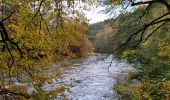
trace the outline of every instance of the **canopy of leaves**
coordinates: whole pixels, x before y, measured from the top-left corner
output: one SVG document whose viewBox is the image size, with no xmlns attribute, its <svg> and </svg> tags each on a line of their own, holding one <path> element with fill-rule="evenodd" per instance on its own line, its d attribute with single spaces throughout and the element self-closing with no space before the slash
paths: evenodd
<svg viewBox="0 0 170 100">
<path fill-rule="evenodd" d="M 83 16 L 74 10 L 74 0 L 58 0 L 60 1 L 52 0 L 5 0 L 0 2 L 0 7 L 2 8 L 0 11 L 0 23 L 2 23 L 0 27 L 0 33 L 1 35 L 0 42 L 0 94 L 9 93 L 20 96 L 28 97 L 26 95 L 28 87 L 32 86 L 42 95 L 47 93 L 43 90 L 41 88 L 45 82 L 50 82 L 52 73 L 56 74 L 58 71 L 55 70 L 50 72 L 46 72 L 46 71 L 42 69 L 54 69 L 50 66 L 54 63 L 60 62 L 64 59 L 70 59 L 75 57 L 86 56 L 92 51 L 91 46 L 86 36 L 88 25 L 85 20 L 78 16 Z M 18 86 L 14 85 L 17 83 L 22 83 L 23 87 Z M 77 15 L 78 17 L 69 17 L 69 14 Z"/>
</svg>

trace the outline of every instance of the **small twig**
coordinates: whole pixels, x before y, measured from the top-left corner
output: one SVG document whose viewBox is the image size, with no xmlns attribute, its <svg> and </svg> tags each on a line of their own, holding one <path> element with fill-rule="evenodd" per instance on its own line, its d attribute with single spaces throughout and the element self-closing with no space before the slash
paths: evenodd
<svg viewBox="0 0 170 100">
<path fill-rule="evenodd" d="M 19 51 L 20 55 L 20 59 L 21 58 L 23 57 L 22 52 L 22 51 L 17 43 L 16 43 L 11 40 L 7 40 L 7 41 L 16 46 L 18 51 Z"/>
<path fill-rule="evenodd" d="M 143 13 L 139 18 L 139 23 L 140 23 L 142 18 L 147 14 L 148 14 L 152 6 L 152 3 L 148 5 Z"/>
<path fill-rule="evenodd" d="M 47 30 L 50 35 L 50 36 L 53 40 L 53 37 L 49 28 L 46 20 L 42 17 L 42 19 L 45 23 Z M 41 14 L 41 16 L 42 16 L 42 15 Z"/>
<path fill-rule="evenodd" d="M 108 69 L 108 73 L 109 71 L 109 70 L 112 65 L 114 58 L 113 56 L 111 60 L 111 61 L 107 69 Z M 112 53 L 112 55 L 113 55 L 113 54 Z"/>
<path fill-rule="evenodd" d="M 2 23 L 3 22 L 11 17 L 16 11 L 13 12 L 8 16 L 6 18 L 2 19 Z"/>
<path fill-rule="evenodd" d="M 42 4 L 44 0 L 41 0 L 40 5 L 39 3 L 39 7 L 37 11 L 34 15 L 30 21 L 25 27 L 24 29 L 26 30 L 26 29 L 32 22 L 38 14 L 39 12 L 40 14 L 40 11 Z"/>
<path fill-rule="evenodd" d="M 5 40 L 5 45 L 12 59 L 12 60 L 11 64 L 9 60 L 8 67 L 11 68 L 13 66 L 14 62 L 14 57 L 9 47 L 7 42 Z"/>
</svg>

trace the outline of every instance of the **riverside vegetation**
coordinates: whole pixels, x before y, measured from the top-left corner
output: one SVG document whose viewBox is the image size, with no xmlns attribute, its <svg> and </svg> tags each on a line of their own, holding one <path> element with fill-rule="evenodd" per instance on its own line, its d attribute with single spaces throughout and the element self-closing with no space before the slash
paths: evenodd
<svg viewBox="0 0 170 100">
<path fill-rule="evenodd" d="M 92 51 L 91 46 L 86 36 L 88 25 L 85 20 L 78 17 L 74 18 L 75 19 L 70 18 L 68 14 L 73 12 L 71 11 L 65 12 L 66 9 L 71 9 L 73 2 L 69 1 L 62 0 L 58 2 L 54 0 L 24 0 L 20 1 L 16 0 L 8 0 L 6 1 L 0 1 L 1 12 L 0 17 L 1 17 L 0 26 L 0 35 L 1 33 L 0 42 L 0 95 L 4 96 L 7 94 L 11 94 L 11 98 L 16 95 L 21 99 L 27 98 L 28 99 L 41 99 L 41 100 L 55 97 L 60 92 L 65 92 L 65 87 L 57 88 L 56 91 L 47 92 L 41 88 L 45 82 L 51 82 L 52 77 L 56 77 L 60 72 L 58 69 L 54 70 L 49 73 L 44 70 L 47 69 L 51 69 L 52 64 L 61 62 L 64 59 L 71 59 L 76 57 L 85 56 L 89 55 Z M 34 87 L 36 91 L 33 91 L 31 95 L 27 93 L 30 87 Z M 64 2 L 67 3 L 66 8 L 62 8 Z M 16 83 L 22 84 L 17 86 Z M 62 97 L 64 95 L 61 93 Z"/>
<path fill-rule="evenodd" d="M 0 99 L 2 98 L 9 99 L 15 97 L 21 99 L 42 100 L 53 99 L 57 96 L 60 96 L 66 99 L 64 92 L 69 89 L 63 86 L 52 91 L 44 91 L 42 88 L 45 83 L 51 83 L 53 77 L 59 77 L 61 72 L 58 68 L 49 73 L 48 69 L 53 69 L 52 66 L 54 63 L 59 65 L 63 68 L 68 66 L 62 63 L 61 62 L 65 59 L 70 59 L 87 56 L 93 51 L 91 44 L 89 41 L 90 39 L 95 48 L 95 52 L 106 53 L 112 54 L 114 51 L 114 55 L 118 57 L 123 57 L 130 63 L 134 65 L 137 70 L 137 73 L 129 73 L 129 81 L 136 79 L 140 82 L 136 85 L 118 85 L 113 87 L 121 94 L 121 99 L 127 99 L 126 94 L 129 93 L 131 100 L 169 100 L 170 96 L 170 33 L 169 25 L 170 17 L 170 0 L 152 0 L 148 1 L 128 0 L 107 0 L 100 3 L 109 6 L 108 9 L 114 9 L 113 5 L 117 6 L 125 4 L 129 1 L 132 6 L 137 6 L 134 11 L 126 11 L 114 19 L 110 19 L 103 22 L 97 23 L 92 25 L 88 25 L 87 20 L 82 13 L 75 9 L 75 0 L 4 0 L 0 0 L 0 6 L 0 51 Z M 33 87 L 35 90 L 28 94 L 29 87 Z M 93 0 L 84 0 L 81 2 L 86 2 L 90 4 Z M 88 41 L 87 34 L 89 38 Z"/>
<path fill-rule="evenodd" d="M 162 23 L 149 27 L 145 32 L 144 36 L 137 34 L 130 39 L 132 40 L 117 52 L 117 57 L 125 58 L 129 63 L 133 64 L 137 71 L 137 72 L 133 73 L 129 73 L 127 83 L 126 85 L 119 84 L 113 87 L 118 91 L 119 95 L 120 93 L 120 98 L 124 100 L 169 100 L 170 98 L 170 42 L 170 34 L 169 23 L 166 23 L 160 27 Z M 147 15 L 143 15 L 141 19 L 141 16 L 147 7 L 148 6 L 142 6 L 136 9 L 135 11 L 126 13 L 121 15 L 115 19 L 104 20 L 104 22 L 96 23 L 90 26 L 92 30 L 89 31 L 91 35 L 90 38 L 94 40 L 92 40 L 93 45 L 97 48 L 96 52 L 108 53 L 113 52 L 114 48 L 120 45 L 127 40 L 127 37 L 132 34 L 139 30 L 145 25 L 149 22 L 156 18 L 160 17 L 161 14 L 165 14 L 168 10 L 161 5 L 157 4 L 158 5 L 152 5 L 152 8 L 148 11 Z M 134 44 L 137 43 L 141 36 L 144 38 L 147 38 L 147 40 L 143 42 L 136 47 L 134 47 Z M 135 79 L 139 80 L 137 84 L 129 84 Z M 98 24 L 102 26 L 94 28 L 99 25 Z M 166 16 L 167 19 L 170 16 Z"/>
</svg>

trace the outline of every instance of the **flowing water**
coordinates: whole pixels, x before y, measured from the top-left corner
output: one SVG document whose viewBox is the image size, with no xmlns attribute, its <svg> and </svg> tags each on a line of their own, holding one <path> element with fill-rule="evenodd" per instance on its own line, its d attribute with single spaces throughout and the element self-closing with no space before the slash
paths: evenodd
<svg viewBox="0 0 170 100">
<path fill-rule="evenodd" d="M 69 91 L 65 91 L 65 93 L 64 93 L 68 98 L 70 100 L 117 100 L 117 95 L 113 88 L 114 84 L 116 84 L 116 76 L 119 74 L 125 74 L 130 71 L 132 71 L 135 69 L 130 65 L 128 64 L 124 61 L 118 61 L 113 59 L 113 62 L 112 60 L 112 56 L 102 59 L 105 56 L 101 54 L 94 54 L 87 58 L 85 58 L 77 59 L 72 61 L 72 66 L 68 69 L 63 72 L 62 78 L 61 78 L 56 81 L 57 80 L 53 80 L 53 84 L 46 84 L 44 87 L 44 89 L 50 90 L 55 88 L 54 87 L 59 87 L 59 83 L 69 87 Z M 111 66 L 110 67 L 111 60 L 112 62 Z"/>
</svg>

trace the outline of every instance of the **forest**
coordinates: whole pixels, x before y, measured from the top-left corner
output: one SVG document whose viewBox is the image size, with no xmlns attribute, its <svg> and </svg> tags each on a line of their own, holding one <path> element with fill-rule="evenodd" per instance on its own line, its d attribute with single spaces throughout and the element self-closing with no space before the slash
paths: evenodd
<svg viewBox="0 0 170 100">
<path fill-rule="evenodd" d="M 129 77 L 128 81 L 133 79 L 137 79 L 140 83 L 136 86 L 122 85 L 118 85 L 114 87 L 121 95 L 123 100 L 167 100 L 170 98 L 169 87 L 170 59 L 170 42 L 169 25 L 168 21 L 161 21 L 164 20 L 169 19 L 169 10 L 161 4 L 157 3 L 158 4 L 153 4 L 146 6 L 141 6 L 133 12 L 128 12 L 122 15 L 115 19 L 110 19 L 103 22 L 96 23 L 90 26 L 90 33 L 94 40 L 92 43 L 96 48 L 96 52 L 105 53 L 113 53 L 116 48 L 121 45 L 118 49 L 118 53 L 116 55 L 118 58 L 122 57 L 126 59 L 129 63 L 134 64 L 134 66 L 138 71 L 134 73 L 129 73 Z M 128 93 L 132 94 L 128 99 L 127 97 Z M 152 24 L 154 23 L 161 22 L 157 24 Z M 100 27 L 97 25 L 101 25 Z"/>
<path fill-rule="evenodd" d="M 100 95 L 86 96 L 88 94 L 92 85 L 93 85 L 92 90 L 103 93 L 108 88 L 105 84 L 105 89 L 97 90 L 102 87 L 94 87 L 99 86 L 99 79 L 110 72 L 103 72 L 102 66 L 111 54 L 111 61 L 107 61 L 108 66 L 104 66 L 106 70 L 122 66 L 121 60 L 130 65 L 132 65 L 135 71 L 127 71 L 125 84 L 111 84 L 111 91 L 115 91 L 116 99 L 111 96 L 104 95 L 104 100 L 170 100 L 170 28 L 170 0 L 101 0 L 97 1 L 93 0 L 17 0 L 0 0 L 0 82 L 0 100 L 15 100 L 15 98 L 21 100 L 80 100 L 101 100 Z M 99 6 L 100 4 L 108 9 L 103 13 L 113 13 L 117 6 L 121 7 L 122 11 L 118 16 L 97 23 L 89 24 L 88 20 L 82 11 L 93 5 Z M 77 95 L 73 88 L 82 84 L 86 84 L 83 86 L 90 86 L 84 90 L 79 89 L 77 90 L 87 94 Z M 95 76 L 95 80 L 90 83 L 82 83 L 87 80 L 82 78 L 87 77 L 88 81 Z M 97 55 L 102 54 L 107 55 L 101 59 L 103 60 L 97 58 Z M 43 89 L 52 84 L 55 85 L 52 89 Z M 90 64 L 85 65 L 81 62 L 90 62 Z M 101 75 L 98 79 L 96 75 L 89 76 L 92 74 Z M 132 10 L 128 10 L 130 6 L 135 8 Z M 66 76 L 69 73 L 73 74 L 73 76 Z M 70 78 L 69 81 L 64 79 L 66 78 Z M 98 60 L 94 61 L 94 57 Z M 77 73 L 75 77 L 73 73 Z M 98 83 L 92 83 L 97 81 Z"/>
</svg>

